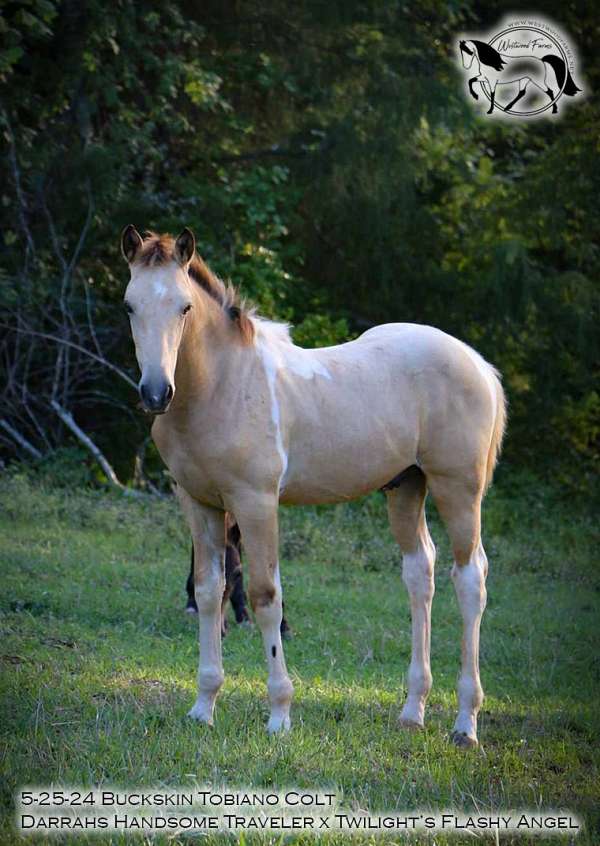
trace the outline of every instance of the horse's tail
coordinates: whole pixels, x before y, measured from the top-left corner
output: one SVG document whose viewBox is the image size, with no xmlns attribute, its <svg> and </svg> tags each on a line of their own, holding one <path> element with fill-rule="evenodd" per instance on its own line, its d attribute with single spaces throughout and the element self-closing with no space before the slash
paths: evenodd
<svg viewBox="0 0 600 846">
<path fill-rule="evenodd" d="M 505 395 L 498 372 L 491 366 L 493 387 L 496 394 L 496 413 L 490 446 L 487 459 L 485 489 L 489 487 L 492 481 L 494 470 L 500 454 L 504 434 L 506 426 L 507 414 L 507 404 Z"/>
<path fill-rule="evenodd" d="M 562 88 L 566 77 L 566 83 L 564 87 L 564 93 L 569 96 L 573 96 L 581 90 L 575 83 L 563 59 L 558 56 L 550 54 L 542 57 L 542 61 L 550 65 L 554 71 L 559 87 Z"/>
</svg>

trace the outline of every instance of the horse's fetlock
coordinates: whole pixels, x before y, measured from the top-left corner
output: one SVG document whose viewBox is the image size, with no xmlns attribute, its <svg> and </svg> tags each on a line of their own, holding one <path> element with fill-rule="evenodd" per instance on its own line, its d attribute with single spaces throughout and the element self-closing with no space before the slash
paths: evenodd
<svg viewBox="0 0 600 846">
<path fill-rule="evenodd" d="M 419 698 L 426 698 L 430 692 L 432 687 L 433 681 L 432 675 L 429 669 L 418 667 L 411 667 L 409 671 L 409 691 L 419 696 Z"/>
<path fill-rule="evenodd" d="M 467 702 L 474 714 L 478 712 L 484 700 L 484 692 L 479 680 L 468 676 L 459 679 L 457 692 L 459 697 L 459 702 Z"/>
<path fill-rule="evenodd" d="M 428 671 L 423 674 L 422 681 L 422 688 L 421 686 L 423 696 L 428 696 L 432 688 L 433 680 L 431 672 Z"/>
<path fill-rule="evenodd" d="M 290 702 L 293 696 L 294 690 L 292 682 L 289 678 L 282 678 L 284 679 L 269 680 L 268 687 L 269 696 L 271 703 L 282 704 L 286 704 Z"/>
<path fill-rule="evenodd" d="M 198 685 L 200 690 L 206 693 L 215 693 L 220 689 L 224 681 L 224 675 L 222 671 L 216 668 L 202 668 L 198 674 Z"/>
</svg>

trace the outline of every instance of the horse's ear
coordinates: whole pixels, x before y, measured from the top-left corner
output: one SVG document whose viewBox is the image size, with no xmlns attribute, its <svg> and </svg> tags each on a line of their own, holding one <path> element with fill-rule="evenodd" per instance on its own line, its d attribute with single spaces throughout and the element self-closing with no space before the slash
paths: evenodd
<svg viewBox="0 0 600 846">
<path fill-rule="evenodd" d="M 194 233 L 186 226 L 176 240 L 174 251 L 174 256 L 177 262 L 183 266 L 187 265 L 194 256 L 196 247 Z"/>
<path fill-rule="evenodd" d="M 142 246 L 143 241 L 140 235 L 137 231 L 134 225 L 130 224 L 123 229 L 121 236 L 121 251 L 126 261 L 130 264 L 134 262 L 138 253 Z"/>
</svg>

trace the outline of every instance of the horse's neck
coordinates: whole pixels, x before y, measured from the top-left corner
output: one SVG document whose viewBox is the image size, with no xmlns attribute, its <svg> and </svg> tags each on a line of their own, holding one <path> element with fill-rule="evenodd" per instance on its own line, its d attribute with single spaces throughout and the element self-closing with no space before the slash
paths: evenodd
<svg viewBox="0 0 600 846">
<path fill-rule="evenodd" d="M 240 377 L 240 369 L 242 365 L 241 345 L 236 343 L 220 310 L 216 309 L 200 326 L 197 318 L 192 318 L 186 326 L 179 350 L 175 375 L 176 391 L 173 405 L 180 411 L 187 411 L 191 405 L 203 404 L 207 405 L 212 402 L 217 391 L 223 396 Z"/>
</svg>

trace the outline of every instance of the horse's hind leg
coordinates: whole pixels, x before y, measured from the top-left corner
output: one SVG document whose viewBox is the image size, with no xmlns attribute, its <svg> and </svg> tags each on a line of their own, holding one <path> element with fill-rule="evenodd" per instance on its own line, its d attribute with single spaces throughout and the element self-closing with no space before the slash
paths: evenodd
<svg viewBox="0 0 600 846">
<path fill-rule="evenodd" d="M 483 700 L 483 694 L 479 673 L 479 638 L 481 621 L 486 602 L 486 589 L 485 584 L 488 566 L 480 535 L 481 520 L 480 515 L 483 486 L 482 473 L 474 472 L 471 478 L 427 475 L 427 482 L 449 534 L 454 554 L 454 563 L 451 574 L 463 620 L 462 657 L 462 666 L 458 684 L 458 699 L 459 709 L 453 732 L 453 741 L 460 746 L 477 746 L 477 716 Z"/>
<path fill-rule="evenodd" d="M 408 694 L 401 716 L 401 723 L 408 727 L 422 727 L 424 723 L 424 713 L 426 700 L 431 688 L 430 649 L 431 605 L 434 592 L 434 576 L 435 548 L 427 528 L 424 507 L 426 492 L 425 476 L 416 465 L 404 473 L 397 486 L 387 491 L 388 511 L 391 529 L 403 555 L 403 578 L 410 597 L 412 625 L 412 653 L 408 676 Z"/>
<path fill-rule="evenodd" d="M 495 99 L 496 83 L 492 83 L 487 79 L 487 83 L 490 93 L 490 106 L 486 114 L 491 114 L 494 110 Z"/>
<path fill-rule="evenodd" d="M 226 576 L 230 591 L 228 597 L 234 611 L 236 622 L 239 624 L 250 620 L 246 605 L 246 597 L 243 584 L 243 575 L 239 543 L 232 543 L 230 537 L 227 548 L 226 563 Z"/>
<path fill-rule="evenodd" d="M 527 88 L 528 80 L 519 80 L 519 89 L 517 95 L 507 104 L 505 108 L 505 112 L 507 112 L 521 99 L 525 96 Z"/>
<path fill-rule="evenodd" d="M 546 88 L 546 92 L 552 102 L 552 113 L 554 114 L 558 112 L 557 105 L 555 101 L 554 100 L 554 93 L 550 87 Z"/>
<path fill-rule="evenodd" d="M 187 604 L 186 602 L 185 612 L 192 614 L 196 614 L 198 609 L 195 598 L 194 575 L 194 550 L 193 543 L 192 541 L 191 550 L 190 570 L 186 582 Z"/>
</svg>

